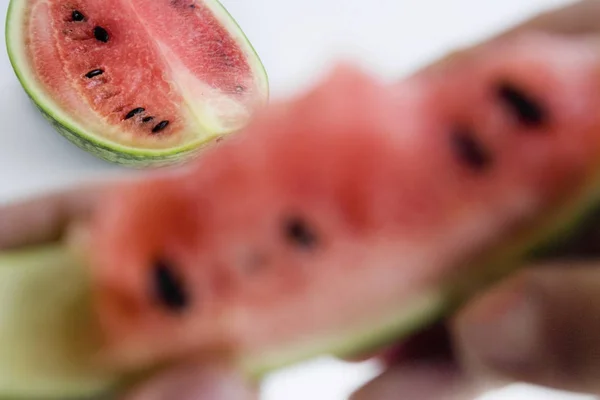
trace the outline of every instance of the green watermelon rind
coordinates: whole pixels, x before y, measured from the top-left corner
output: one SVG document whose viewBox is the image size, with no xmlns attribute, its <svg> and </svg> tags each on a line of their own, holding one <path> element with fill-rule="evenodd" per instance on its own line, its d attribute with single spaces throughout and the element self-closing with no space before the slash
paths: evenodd
<svg viewBox="0 0 600 400">
<path fill-rule="evenodd" d="M 184 163 L 191 159 L 201 147 L 192 146 L 186 149 L 176 150 L 156 155 L 144 153 L 138 151 L 132 152 L 119 151 L 118 149 L 93 140 L 68 128 L 60 123 L 32 99 L 33 104 L 41 113 L 44 118 L 53 126 L 55 130 L 72 143 L 83 150 L 95 155 L 107 161 L 112 163 L 141 168 L 168 166 Z"/>
<path fill-rule="evenodd" d="M 351 332 L 333 332 L 319 339 L 312 338 L 304 342 L 296 343 L 288 347 L 277 348 L 258 354 L 245 354 L 241 356 L 238 362 L 239 367 L 249 379 L 259 381 L 271 372 L 323 355 L 329 355 L 341 358 L 359 356 L 372 353 L 388 345 L 392 345 L 402 338 L 407 337 L 440 319 L 444 314 L 448 300 L 445 291 L 431 290 L 420 293 L 416 296 L 407 300 L 402 307 L 402 312 L 395 311 L 383 313 L 383 317 L 373 318 L 371 324 L 364 321 Z"/>
<path fill-rule="evenodd" d="M 126 146 L 107 140 L 91 132 L 70 118 L 67 113 L 46 94 L 32 71 L 26 72 L 28 68 L 26 59 L 22 47 L 19 29 L 21 25 L 19 16 L 19 12 L 23 13 L 27 2 L 20 0 L 10 0 L 6 18 L 5 34 L 8 56 L 14 71 L 21 85 L 34 105 L 51 124 L 57 132 L 81 149 L 109 162 L 126 166 L 138 168 L 158 167 L 184 163 L 197 154 L 202 148 L 211 143 L 216 138 L 231 132 L 218 133 L 208 131 L 205 136 L 185 145 L 161 150 L 142 149 Z M 258 82 L 262 82 L 262 89 L 268 101 L 269 95 L 269 79 L 263 64 L 257 52 L 235 19 L 218 0 L 203 0 L 208 7 L 212 10 L 228 32 L 242 48 Z"/>
<path fill-rule="evenodd" d="M 116 374 L 83 364 L 82 360 L 87 358 L 87 353 L 99 346 L 97 330 L 89 321 L 91 316 L 88 312 L 90 300 L 84 270 L 67 251 L 54 245 L 37 246 L 33 252 L 27 249 L 3 252 L 0 256 L 0 279 L 2 286 L 0 307 L 9 307 L 13 302 L 19 305 L 23 310 L 2 309 L 0 331 L 0 340 L 13 342 L 9 345 L 5 343 L 0 350 L 0 399 L 57 400 L 104 398 L 120 386 L 120 377 Z M 74 338 L 81 338 L 77 353 L 69 353 L 64 346 L 73 346 Z M 50 282 L 49 289 L 40 288 L 40 282 Z M 34 338 L 34 350 L 24 344 Z M 36 349 L 42 349 L 39 354 L 32 352 Z M 61 340 L 66 331 L 69 336 Z M 42 362 L 34 362 L 38 356 Z M 59 322 L 48 324 L 47 320 Z"/>
</svg>

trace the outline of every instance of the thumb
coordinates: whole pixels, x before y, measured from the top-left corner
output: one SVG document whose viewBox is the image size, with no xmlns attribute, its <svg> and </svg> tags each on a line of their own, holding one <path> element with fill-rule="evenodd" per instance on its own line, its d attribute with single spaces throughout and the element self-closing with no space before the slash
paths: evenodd
<svg viewBox="0 0 600 400">
<path fill-rule="evenodd" d="M 257 391 L 234 370 L 223 366 L 200 364 L 189 364 L 179 366 L 161 373 L 141 385 L 125 396 L 123 400 L 258 400 Z"/>
<path fill-rule="evenodd" d="M 458 357 L 467 372 L 499 379 L 506 379 L 579 392 L 600 393 L 600 269 L 598 264 L 563 263 L 528 270 L 500 284 L 477 299 L 460 312 L 453 322 L 452 330 Z"/>
</svg>

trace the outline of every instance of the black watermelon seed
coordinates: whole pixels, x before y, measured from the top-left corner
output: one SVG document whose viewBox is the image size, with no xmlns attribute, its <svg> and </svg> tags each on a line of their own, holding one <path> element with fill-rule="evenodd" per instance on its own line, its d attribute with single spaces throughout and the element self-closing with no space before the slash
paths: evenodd
<svg viewBox="0 0 600 400">
<path fill-rule="evenodd" d="M 235 91 L 238 93 L 240 93 L 244 91 L 246 89 L 243 86 L 239 85 L 238 84 L 235 88 Z"/>
<path fill-rule="evenodd" d="M 509 107 L 509 108 L 516 116 L 521 124 L 532 127 L 537 127 L 545 123 L 547 119 L 547 112 L 540 102 L 530 96 L 525 92 L 517 87 L 509 83 L 501 83 L 497 90 L 497 94 L 500 100 Z"/>
<path fill-rule="evenodd" d="M 104 72 L 104 70 L 100 69 L 96 69 L 89 71 L 85 76 L 88 78 L 92 78 L 103 74 Z"/>
<path fill-rule="evenodd" d="M 80 11 L 76 10 L 74 10 L 71 15 L 73 21 L 79 22 L 80 21 L 85 21 L 85 17 Z"/>
<path fill-rule="evenodd" d="M 172 265 L 164 260 L 160 259 L 155 262 L 153 267 L 152 286 L 153 294 L 158 302 L 171 311 L 180 312 L 186 309 L 189 304 L 189 297 L 181 277 L 177 276 L 176 272 Z"/>
<path fill-rule="evenodd" d="M 106 43 L 109 39 L 109 35 L 107 31 L 103 28 L 99 26 L 96 26 L 93 31 L 95 38 L 99 41 Z"/>
<path fill-rule="evenodd" d="M 144 117 L 142 120 L 143 123 L 147 123 L 153 120 L 155 118 L 152 116 L 146 116 L 148 117 Z"/>
<path fill-rule="evenodd" d="M 145 111 L 145 108 L 140 107 L 132 109 L 129 113 L 128 112 L 124 118 L 125 120 L 129 119 L 142 112 Z"/>
<path fill-rule="evenodd" d="M 169 123 L 169 121 L 168 120 L 164 120 L 160 122 L 152 129 L 152 133 L 157 133 L 165 129 Z"/>
<path fill-rule="evenodd" d="M 490 166 L 492 161 L 491 156 L 481 143 L 477 139 L 474 133 L 467 129 L 463 128 L 458 128 L 451 134 L 451 144 L 453 150 L 460 160 L 474 170 L 483 170 Z"/>
<path fill-rule="evenodd" d="M 284 228 L 284 234 L 287 240 L 299 247 L 306 249 L 314 248 L 318 243 L 318 237 L 305 221 L 297 217 L 293 217 L 285 221 Z"/>
</svg>

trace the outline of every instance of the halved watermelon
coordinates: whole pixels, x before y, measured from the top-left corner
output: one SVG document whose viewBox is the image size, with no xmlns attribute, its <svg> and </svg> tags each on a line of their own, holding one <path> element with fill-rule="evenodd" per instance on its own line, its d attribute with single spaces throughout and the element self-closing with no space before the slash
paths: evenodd
<svg viewBox="0 0 600 400">
<path fill-rule="evenodd" d="M 11 0 L 7 16 L 6 39 L 11 62 L 22 85 L 41 111 L 63 135 L 80 147 L 109 161 L 137 167 L 163 165 L 185 160 L 215 137 L 239 130 L 246 124 L 251 116 L 268 101 L 268 80 L 260 59 L 234 20 L 217 0 L 110 0 Z"/>
</svg>

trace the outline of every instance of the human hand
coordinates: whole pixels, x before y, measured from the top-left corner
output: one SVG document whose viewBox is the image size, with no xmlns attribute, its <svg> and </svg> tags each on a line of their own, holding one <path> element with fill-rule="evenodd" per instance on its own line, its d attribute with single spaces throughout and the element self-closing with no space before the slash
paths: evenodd
<svg viewBox="0 0 600 400">
<path fill-rule="evenodd" d="M 85 186 L 78 186 L 72 189 L 16 202 L 0 207 L 0 250 L 38 244 L 56 240 L 65 235 L 70 227 L 76 224 L 85 223 L 102 197 L 102 193 L 110 187 L 111 182 L 100 182 Z M 199 362 L 195 364 L 180 365 L 159 373 L 124 395 L 123 400 L 257 400 L 257 391 L 248 385 L 234 370 L 222 365 L 209 365 Z"/>
<path fill-rule="evenodd" d="M 511 382 L 524 382 L 568 391 L 600 394 L 600 270 L 597 262 L 575 261 L 559 261 L 533 266 L 499 284 L 473 300 L 436 332 L 420 338 L 420 342 L 411 342 L 405 352 L 387 359 L 387 371 L 357 392 L 351 400 L 385 400 L 408 399 L 431 400 L 470 400 L 482 391 Z"/>
</svg>

